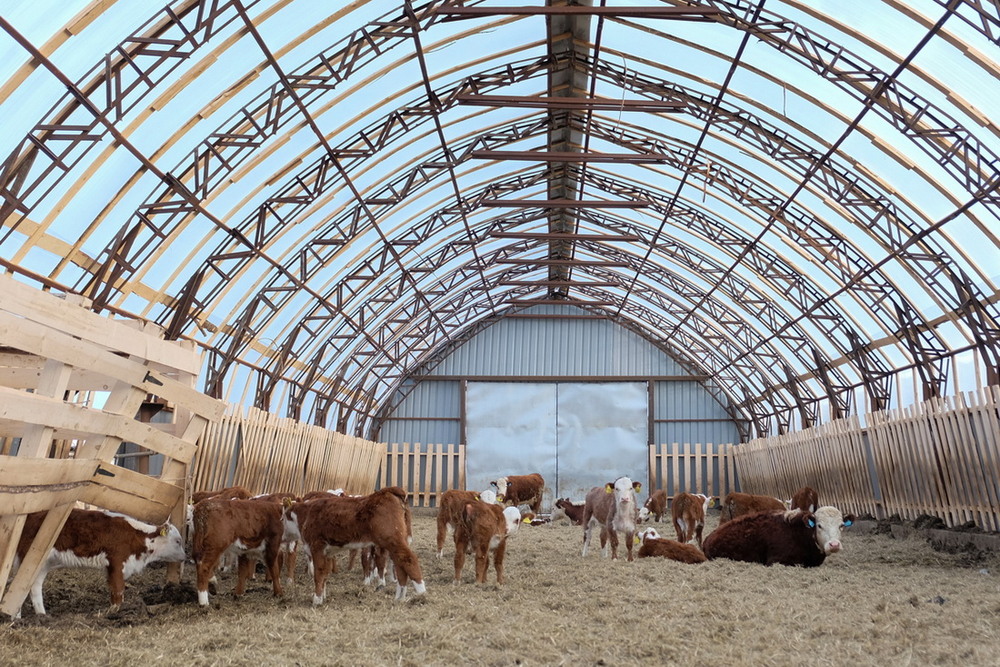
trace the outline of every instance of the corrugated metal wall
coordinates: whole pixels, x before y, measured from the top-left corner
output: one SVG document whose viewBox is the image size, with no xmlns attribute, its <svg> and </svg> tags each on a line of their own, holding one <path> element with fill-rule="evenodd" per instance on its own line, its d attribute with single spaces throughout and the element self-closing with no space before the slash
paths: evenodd
<svg viewBox="0 0 1000 667">
<path fill-rule="evenodd" d="M 605 320 L 562 320 L 510 318 L 488 328 L 459 347 L 431 372 L 431 376 L 488 378 L 537 377 L 543 382 L 548 377 L 601 377 L 609 379 L 688 375 L 682 367 L 647 341 L 620 326 Z M 739 440 L 737 428 L 722 408 L 696 381 L 657 381 L 653 383 L 653 442 L 731 443 Z M 451 444 L 461 442 L 461 381 L 450 380 L 422 380 L 385 422 L 377 439 L 388 442 Z M 554 313 L 559 306 L 539 306 L 531 313 Z M 564 309 L 582 312 L 569 306 Z"/>
</svg>

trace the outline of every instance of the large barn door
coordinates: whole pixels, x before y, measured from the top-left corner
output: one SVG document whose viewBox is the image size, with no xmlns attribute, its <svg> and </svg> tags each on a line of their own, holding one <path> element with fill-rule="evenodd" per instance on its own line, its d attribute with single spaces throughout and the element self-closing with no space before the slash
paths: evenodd
<svg viewBox="0 0 1000 667">
<path fill-rule="evenodd" d="M 466 488 L 479 491 L 489 488 L 490 481 L 507 474 L 526 474 L 538 472 L 545 478 L 547 491 L 551 489 L 556 477 L 556 383 L 543 383 L 468 382 L 466 397 Z M 549 492 L 543 502 L 543 507 L 549 507 L 551 500 Z"/>
<path fill-rule="evenodd" d="M 648 396 L 646 382 L 617 382 L 613 383 L 562 383 L 558 384 L 557 423 L 557 496 L 581 501 L 590 489 L 625 475 L 644 484 L 648 477 Z"/>
<path fill-rule="evenodd" d="M 644 483 L 648 476 L 648 397 L 646 384 L 641 382 L 574 383 L 529 383 L 469 382 L 466 395 L 466 461 L 467 489 L 484 490 L 490 481 L 503 474 L 522 474 L 538 472 L 547 480 L 543 509 L 548 510 L 556 496 L 582 500 L 588 490 L 623 475 Z"/>
</svg>

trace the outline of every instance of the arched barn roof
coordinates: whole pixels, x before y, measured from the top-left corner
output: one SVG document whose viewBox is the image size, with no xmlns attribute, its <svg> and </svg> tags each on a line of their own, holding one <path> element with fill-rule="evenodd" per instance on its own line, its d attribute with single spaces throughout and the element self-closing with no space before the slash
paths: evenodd
<svg viewBox="0 0 1000 667">
<path fill-rule="evenodd" d="M 5 271 L 43 289 L 87 296 L 96 311 L 159 323 L 171 338 L 191 339 L 205 349 L 204 391 L 364 435 L 399 393 L 402 382 L 484 327 L 536 305 L 575 306 L 553 316 L 606 318 L 642 335 L 699 377 L 738 415 L 764 433 L 897 404 L 902 392 L 925 398 L 997 382 L 1000 363 L 1000 129 L 1000 5 L 994 0 L 731 0 L 471 1 L 181 0 L 9 0 L 0 9 L 0 174 L 0 257 Z"/>
</svg>

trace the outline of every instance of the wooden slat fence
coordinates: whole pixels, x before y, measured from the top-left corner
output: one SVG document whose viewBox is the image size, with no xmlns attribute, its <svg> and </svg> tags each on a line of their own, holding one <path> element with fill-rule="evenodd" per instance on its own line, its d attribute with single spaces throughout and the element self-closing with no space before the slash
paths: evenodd
<svg viewBox="0 0 1000 667">
<path fill-rule="evenodd" d="M 709 443 L 671 443 L 649 445 L 649 470 L 648 491 L 664 488 L 669 498 L 681 492 L 699 493 L 721 497 L 735 488 L 735 473 L 729 453 L 732 446 L 728 444 L 716 445 Z"/>
<path fill-rule="evenodd" d="M 229 406 L 228 412 L 220 419 L 208 424 L 201 438 L 199 452 L 192 466 L 192 475 L 189 488 L 192 492 L 240 485 L 255 493 L 289 492 L 299 494 L 312 490 L 342 488 L 349 494 L 367 494 L 375 490 L 379 469 L 385 455 L 385 445 L 272 414 L 255 408 L 248 408 L 245 414 L 239 406 Z"/>
<path fill-rule="evenodd" d="M 1000 531 L 1000 387 L 990 387 L 950 397 L 933 399 L 917 405 L 868 415 L 863 427 L 859 418 L 851 417 L 787 435 L 755 440 L 731 449 L 742 490 L 786 498 L 801 485 L 807 484 L 819 490 L 821 503 L 832 504 L 852 512 L 868 513 L 880 518 L 896 514 L 907 520 L 926 513 L 940 518 L 951 527 L 972 522 L 984 530 Z"/>
<path fill-rule="evenodd" d="M 408 491 L 410 504 L 415 507 L 427 507 L 436 506 L 437 499 L 445 490 L 465 488 L 465 444 L 448 444 L 392 443 L 388 445 L 380 479 L 380 487 L 398 485 Z"/>
</svg>

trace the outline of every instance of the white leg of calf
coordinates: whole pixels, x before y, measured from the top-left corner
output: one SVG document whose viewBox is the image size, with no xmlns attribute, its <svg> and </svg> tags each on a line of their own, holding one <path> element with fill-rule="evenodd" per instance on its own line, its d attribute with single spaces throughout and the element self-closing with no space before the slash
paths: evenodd
<svg viewBox="0 0 1000 667">
<path fill-rule="evenodd" d="M 313 597 L 312 602 L 314 606 L 318 606 L 323 604 L 325 600 L 325 591 L 323 595 L 317 595 L 314 593 Z"/>
<path fill-rule="evenodd" d="M 426 587 L 423 581 L 419 582 L 413 581 L 414 590 L 416 595 L 424 595 L 426 592 Z"/>
<path fill-rule="evenodd" d="M 45 577 L 47 572 L 43 569 L 36 578 L 31 587 L 30 594 L 32 605 L 36 615 L 45 615 L 46 613 L 43 602 L 42 592 Z"/>
<path fill-rule="evenodd" d="M 406 595 L 406 587 L 402 586 L 397 583 L 396 588 L 395 600 L 401 600 L 405 599 Z"/>
<path fill-rule="evenodd" d="M 443 548 L 437 552 L 437 558 L 443 558 L 444 550 Z"/>
<path fill-rule="evenodd" d="M 207 590 L 205 591 L 198 591 L 198 604 L 201 606 L 207 606 L 209 603 L 209 594 Z"/>
</svg>

